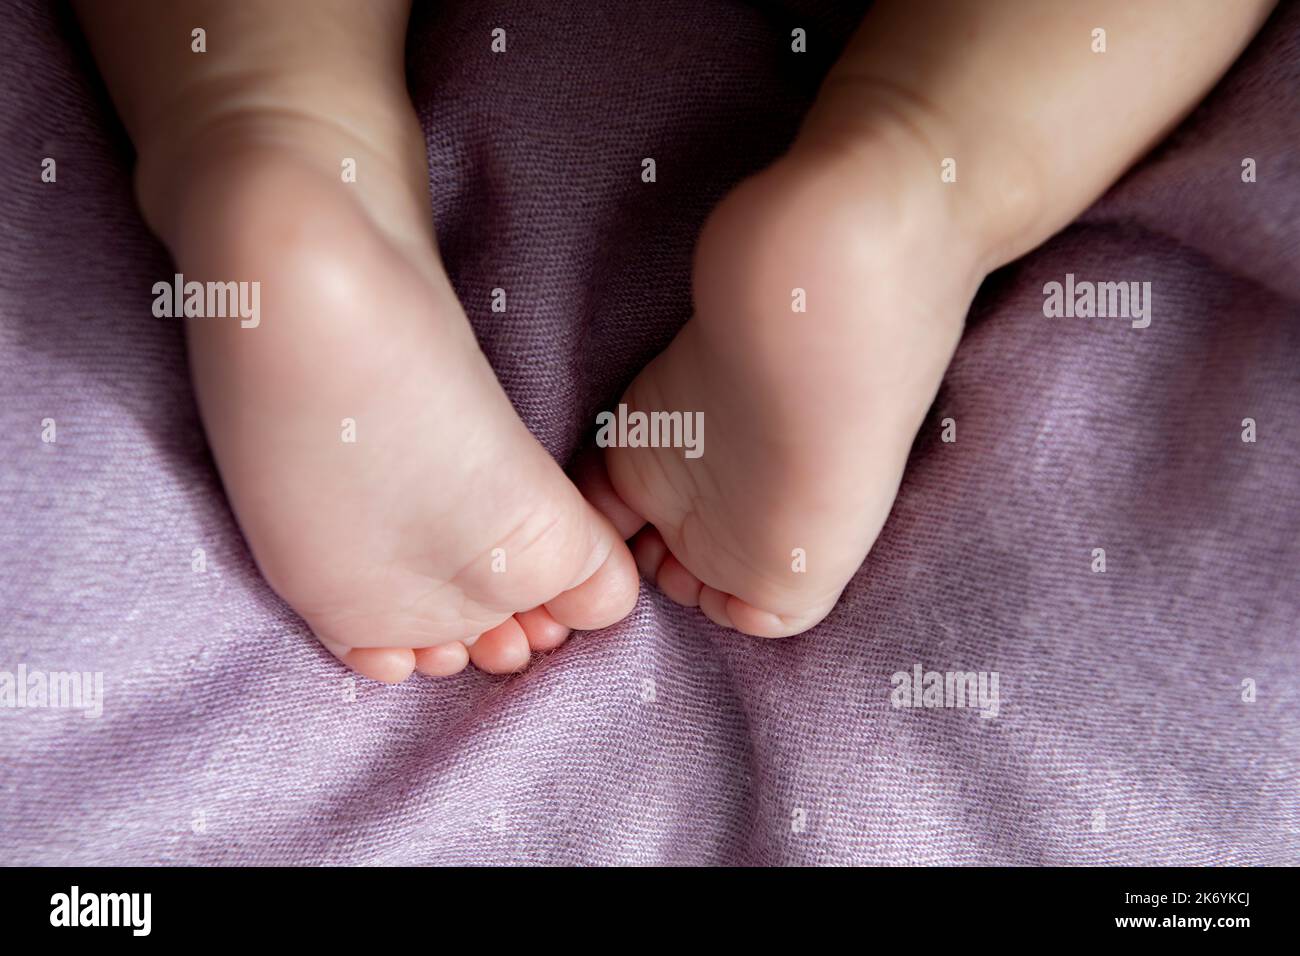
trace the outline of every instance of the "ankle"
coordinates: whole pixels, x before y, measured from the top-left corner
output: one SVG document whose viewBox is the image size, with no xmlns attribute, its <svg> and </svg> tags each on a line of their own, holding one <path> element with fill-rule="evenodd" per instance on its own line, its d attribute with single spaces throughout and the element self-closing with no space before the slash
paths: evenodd
<svg viewBox="0 0 1300 956">
<path fill-rule="evenodd" d="M 195 214 L 192 204 L 197 196 L 204 194 L 206 181 L 221 174 L 224 167 L 226 183 L 239 183 L 237 166 L 242 144 L 251 142 L 245 117 L 233 113 L 222 117 L 188 122 L 180 126 L 173 135 L 139 144 L 134 180 L 136 198 L 145 222 L 176 256 L 185 230 L 185 224 L 192 221 Z"/>
<path fill-rule="evenodd" d="M 424 146 L 417 122 L 386 140 L 368 138 L 364 130 L 355 131 L 339 118 L 294 108 L 262 107 L 213 112 L 201 122 L 186 123 L 181 134 L 153 143 L 140 151 L 135 178 L 136 196 L 146 222 L 179 259 L 188 238 L 207 229 L 216 208 L 233 203 L 248 190 L 267 200 L 262 180 L 287 166 L 326 190 L 340 189 L 359 200 L 376 225 L 404 248 L 423 249 L 431 242 Z M 357 171 L 354 179 L 344 178 L 346 162 Z"/>
<path fill-rule="evenodd" d="M 1025 238 L 1036 235 L 1043 216 L 1044 192 L 1037 168 L 1013 144 L 973 134 L 919 97 L 875 79 L 832 75 L 824 85 L 801 130 L 791 154 L 816 150 L 839 153 L 862 165 L 864 187 L 892 191 L 901 214 L 931 219 L 931 228 L 946 228 L 970 257 L 972 268 L 981 278 L 1033 247 Z"/>
<path fill-rule="evenodd" d="M 347 182 L 368 206 L 382 211 L 387 218 L 399 219 L 415 207 L 427 218 L 428 194 L 424 136 L 406 93 L 385 81 L 288 75 L 269 79 L 262 76 L 209 82 L 186 91 L 149 124 L 153 134 L 139 137 L 135 183 L 137 198 L 147 223 L 168 245 L 183 228 L 186 202 L 206 179 L 215 179 L 222 191 L 239 186 L 239 179 L 229 167 L 256 157 L 263 160 L 272 155 L 291 156 L 336 183 Z M 345 160 L 355 164 L 353 179 L 343 178 Z"/>
</svg>

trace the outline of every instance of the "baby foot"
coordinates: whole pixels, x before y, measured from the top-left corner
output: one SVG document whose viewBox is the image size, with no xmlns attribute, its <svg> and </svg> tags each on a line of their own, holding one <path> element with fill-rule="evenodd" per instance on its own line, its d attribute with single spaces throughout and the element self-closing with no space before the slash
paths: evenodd
<svg viewBox="0 0 1300 956">
<path fill-rule="evenodd" d="M 687 457 L 681 448 L 609 447 L 604 456 L 612 489 L 590 482 L 590 495 L 624 529 L 648 522 L 632 544 L 639 569 L 676 603 L 700 608 L 714 622 L 755 636 L 778 637 L 804 632 L 825 617 L 875 541 L 894 500 L 912 441 L 936 393 L 982 273 L 950 216 L 935 163 L 904 134 L 852 143 L 807 140 L 772 167 L 738 186 L 713 212 L 700 237 L 694 267 L 694 314 L 666 350 L 635 379 L 623 399 L 630 410 L 703 412 L 705 440 L 701 457 Z"/>
<path fill-rule="evenodd" d="M 602 628 L 624 617 L 636 599 L 637 579 L 631 555 L 608 521 L 591 507 L 519 419 L 482 354 L 439 261 L 430 227 L 422 137 L 413 117 L 400 136 L 370 129 L 354 135 L 341 124 L 297 110 L 228 114 L 167 159 L 142 156 L 139 189 L 146 216 L 169 245 L 186 280 L 260 282 L 260 319 L 254 328 L 226 318 L 188 318 L 188 350 L 202 417 L 228 496 L 257 563 L 271 586 L 304 618 L 324 645 L 358 672 L 384 681 L 402 681 L 415 669 L 431 675 L 453 674 L 470 661 L 494 673 L 521 669 L 532 651 L 557 647 L 572 629 Z M 355 160 L 356 182 L 343 178 L 343 160 Z"/>
</svg>

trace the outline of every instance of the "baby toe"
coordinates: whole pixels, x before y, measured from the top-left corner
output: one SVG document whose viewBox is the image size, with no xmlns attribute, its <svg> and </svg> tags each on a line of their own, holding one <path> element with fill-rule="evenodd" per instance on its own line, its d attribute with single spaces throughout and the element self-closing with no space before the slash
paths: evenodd
<svg viewBox="0 0 1300 956">
<path fill-rule="evenodd" d="M 449 676 L 462 671 L 469 661 L 469 651 L 462 642 L 451 642 L 446 644 L 420 649 L 415 652 L 415 668 L 419 673 L 433 677 Z"/>
<path fill-rule="evenodd" d="M 659 532 L 651 526 L 644 529 L 633 538 L 631 546 L 636 565 L 641 575 L 649 581 L 655 582 L 660 568 L 669 552 L 667 546 Z"/>
<path fill-rule="evenodd" d="M 520 624 L 513 616 L 478 637 L 468 649 L 468 657 L 479 669 L 494 674 L 512 673 L 525 669 L 531 659 L 531 652 L 527 638 Z"/>
<path fill-rule="evenodd" d="M 703 585 L 700 590 L 698 601 L 701 610 L 708 619 L 720 626 L 734 629 L 735 627 L 727 611 L 727 604 L 730 596 L 716 589 Z"/>
<path fill-rule="evenodd" d="M 378 681 L 395 684 L 405 681 L 415 669 L 415 653 L 409 649 L 403 648 L 352 648 L 339 658 L 357 673 Z"/>
<path fill-rule="evenodd" d="M 533 651 L 548 651 L 557 648 L 563 644 L 570 634 L 570 628 L 554 619 L 544 606 L 517 614 L 516 619 L 524 631 L 530 647 Z"/>
<path fill-rule="evenodd" d="M 702 582 L 681 564 L 672 554 L 667 554 L 659 568 L 656 581 L 660 590 L 674 602 L 687 607 L 699 606 Z"/>
</svg>

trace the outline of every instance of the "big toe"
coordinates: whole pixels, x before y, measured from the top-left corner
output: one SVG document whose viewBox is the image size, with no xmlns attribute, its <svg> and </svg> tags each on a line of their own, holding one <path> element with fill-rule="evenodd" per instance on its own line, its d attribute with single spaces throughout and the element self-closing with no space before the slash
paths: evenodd
<svg viewBox="0 0 1300 956">
<path fill-rule="evenodd" d="M 545 603 L 545 609 L 555 622 L 575 630 L 597 630 L 611 625 L 629 614 L 636 603 L 639 589 L 638 575 L 632 555 L 611 524 L 601 516 L 594 516 L 598 524 L 598 539 L 591 563 L 596 565 L 595 569 L 578 584 Z"/>
</svg>

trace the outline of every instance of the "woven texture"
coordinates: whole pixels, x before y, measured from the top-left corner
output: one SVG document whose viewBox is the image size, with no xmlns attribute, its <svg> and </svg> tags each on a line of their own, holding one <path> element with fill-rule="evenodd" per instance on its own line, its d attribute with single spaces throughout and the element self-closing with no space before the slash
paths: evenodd
<svg viewBox="0 0 1300 956">
<path fill-rule="evenodd" d="M 130 151 L 68 13 L 38 0 L 14 0 L 0 12 L 0 159 L 8 173 L 0 231 L 0 670 L 102 671 L 105 712 L 93 721 L 65 710 L 0 708 L 0 864 L 313 863 L 1300 863 L 1300 4 L 1285 5 L 1202 108 L 1074 226 L 986 282 L 880 541 L 828 620 L 797 639 L 764 643 L 725 632 L 646 587 L 632 616 L 608 631 L 581 636 L 518 678 L 461 677 L 386 687 L 348 678 L 258 577 L 226 504 L 195 413 L 178 324 L 151 317 L 149 286 L 172 269 L 134 210 Z M 409 45 L 410 86 L 426 129 L 438 240 L 484 349 L 527 425 L 560 461 L 568 460 L 624 386 L 687 318 L 691 244 L 705 214 L 730 185 L 779 154 L 861 11 L 721 2 L 475 2 L 416 10 Z M 1082 279 L 1152 281 L 1152 324 L 1043 317 L 1043 285 L 1070 272 Z M 1000 711 L 893 708 L 891 675 L 913 669 L 998 672 Z M 490 312 L 490 289 L 509 289 L 510 313 Z M 791 27 L 808 29 L 809 53 L 790 53 Z M 494 26 L 507 28 L 508 52 L 489 53 Z M 38 178 L 44 156 L 58 159 L 57 184 Z M 641 182 L 642 158 L 656 158 L 657 183 Z M 1257 161 L 1258 182 L 1240 181 L 1244 157 Z M 42 419 L 57 420 L 57 442 L 41 441 Z M 939 440 L 946 417 L 957 421 L 957 442 Z M 1257 421 L 1258 441 L 1241 442 L 1245 417 Z M 1106 549 L 1106 573 L 1093 573 L 1093 548 Z M 207 573 L 191 570 L 196 547 L 206 550 Z"/>
</svg>

